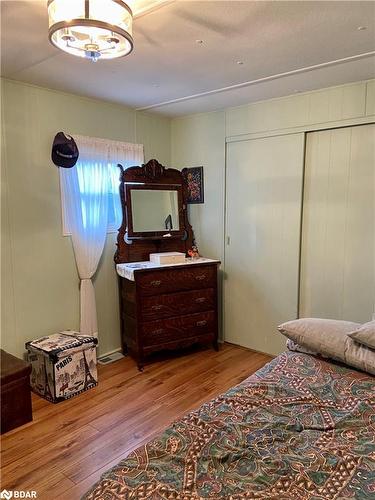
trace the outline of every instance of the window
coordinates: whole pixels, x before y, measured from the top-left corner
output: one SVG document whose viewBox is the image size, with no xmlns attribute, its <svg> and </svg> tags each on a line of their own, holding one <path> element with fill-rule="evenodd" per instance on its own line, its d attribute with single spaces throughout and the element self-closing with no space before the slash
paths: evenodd
<svg viewBox="0 0 375 500">
<path fill-rule="evenodd" d="M 113 164 L 109 164 L 110 187 L 108 196 L 109 200 L 108 209 L 108 231 L 111 232 L 118 230 L 122 222 L 122 210 L 119 192 L 119 184 L 120 170 L 118 166 Z"/>
<path fill-rule="evenodd" d="M 71 169 L 59 168 L 61 193 L 63 236 L 71 235 L 71 219 L 73 213 L 81 213 L 83 228 L 87 225 L 95 225 L 95 220 L 103 219 L 99 215 L 99 210 L 103 210 L 103 206 L 99 204 L 95 209 L 95 200 L 100 198 L 104 189 L 105 191 L 107 218 L 107 232 L 116 232 L 122 223 L 122 211 L 119 192 L 120 169 L 117 164 L 119 163 L 125 168 L 143 163 L 143 146 L 140 145 L 79 136 L 75 136 L 80 156 L 75 166 Z M 68 210 L 76 203 L 75 210 Z"/>
<path fill-rule="evenodd" d="M 122 221 L 122 213 L 119 192 L 119 184 L 120 170 L 117 164 L 108 163 L 108 209 L 108 213 L 107 232 L 116 232 L 120 226 Z M 100 187 L 96 173 L 85 176 L 85 169 L 90 169 L 90 165 L 77 162 L 76 166 L 77 172 L 83 223 L 84 227 L 86 225 L 87 217 L 86 209 L 88 198 L 94 196 L 98 193 Z M 64 183 L 60 182 L 61 190 L 62 212 L 63 236 L 71 234 L 67 204 L 69 201 L 69 197 L 64 188 Z"/>
</svg>

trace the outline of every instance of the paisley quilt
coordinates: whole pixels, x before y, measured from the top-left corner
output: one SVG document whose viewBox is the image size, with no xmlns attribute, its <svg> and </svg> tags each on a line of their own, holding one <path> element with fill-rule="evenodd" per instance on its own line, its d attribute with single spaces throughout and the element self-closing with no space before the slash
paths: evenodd
<svg viewBox="0 0 375 500">
<path fill-rule="evenodd" d="M 321 360 L 309 355 L 293 352 L 285 352 L 237 386 L 174 423 L 157 438 L 135 451 L 104 475 L 100 481 L 84 496 L 85 500 L 140 499 L 154 500 L 243 499 L 273 499 L 282 500 L 375 499 L 375 378 L 360 372 Z"/>
</svg>

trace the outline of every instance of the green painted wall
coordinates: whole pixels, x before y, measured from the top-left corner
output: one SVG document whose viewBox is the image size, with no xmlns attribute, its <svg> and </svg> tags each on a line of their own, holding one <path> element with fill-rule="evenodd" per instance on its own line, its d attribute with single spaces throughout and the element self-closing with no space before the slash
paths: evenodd
<svg viewBox="0 0 375 500">
<path fill-rule="evenodd" d="M 62 130 L 73 135 L 77 134 L 145 144 L 145 160 L 155 157 L 166 165 L 170 165 L 170 119 L 146 114 L 137 116 L 135 111 L 126 107 L 2 79 L 2 227 L 2 347 L 15 355 L 23 355 L 25 341 L 65 329 L 79 329 L 79 284 L 70 237 L 62 237 L 60 195 L 58 170 L 50 161 L 50 151 L 53 138 L 57 131 Z M 113 261 L 116 234 L 108 234 L 106 246 L 94 282 L 97 304 L 100 348 L 98 352 L 105 353 L 120 348 L 117 284 Z"/>
<path fill-rule="evenodd" d="M 212 112 L 214 113 L 198 114 L 172 120 L 172 136 L 171 163 L 176 168 L 182 169 L 183 167 L 204 166 L 204 204 L 197 204 L 189 205 L 189 219 L 193 227 L 196 240 L 201 254 L 206 257 L 222 259 L 223 255 L 224 207 L 222 202 L 224 195 L 225 151 L 225 112 Z"/>
<path fill-rule="evenodd" d="M 375 81 L 360 82 L 259 102 L 215 112 L 198 114 L 173 119 L 171 125 L 171 164 L 178 168 L 204 165 L 205 204 L 189 206 L 190 218 L 196 237 L 200 253 L 206 257 L 217 258 L 224 262 L 224 252 L 225 236 L 224 232 L 225 202 L 225 178 L 228 167 L 226 163 L 226 141 L 238 141 L 325 128 L 373 122 L 375 118 Z"/>
<path fill-rule="evenodd" d="M 189 219 L 192 226 L 200 254 L 205 257 L 220 259 L 223 263 L 224 257 L 224 202 L 225 158 L 225 112 L 213 112 L 212 113 L 198 114 L 172 120 L 171 164 L 176 168 L 199 166 L 204 166 L 204 204 L 193 204 L 188 206 Z M 219 292 L 221 296 L 222 278 L 222 272 L 219 276 Z M 221 319 L 218 327 L 221 333 Z"/>
<path fill-rule="evenodd" d="M 374 80 L 277 99 L 212 113 L 198 114 L 172 120 L 148 113 L 138 113 L 126 107 L 6 80 L 2 80 L 2 271 L 2 346 L 13 353 L 21 355 L 26 340 L 67 328 L 77 329 L 79 324 L 79 301 L 78 280 L 70 238 L 62 236 L 58 169 L 51 165 L 50 148 L 55 133 L 61 129 L 73 134 L 86 135 L 145 144 L 145 160 L 155 157 L 165 165 L 179 168 L 204 165 L 205 187 L 205 204 L 189 206 L 190 218 L 202 256 L 224 259 L 225 160 L 225 142 L 232 136 L 251 138 L 319 127 L 322 122 L 337 126 L 370 119 L 374 112 L 375 92 Z M 96 292 L 101 353 L 109 352 L 120 347 L 117 287 L 113 258 L 116 234 L 108 234 L 107 242 L 94 282 Z"/>
<path fill-rule="evenodd" d="M 153 115 L 149 113 L 144 113 L 140 112 L 136 114 L 136 120 L 137 142 L 142 143 L 144 146 L 146 159 L 156 158 L 161 163 L 166 166 L 173 166 L 170 164 L 171 142 L 171 121 L 169 118 L 158 115 Z"/>
</svg>

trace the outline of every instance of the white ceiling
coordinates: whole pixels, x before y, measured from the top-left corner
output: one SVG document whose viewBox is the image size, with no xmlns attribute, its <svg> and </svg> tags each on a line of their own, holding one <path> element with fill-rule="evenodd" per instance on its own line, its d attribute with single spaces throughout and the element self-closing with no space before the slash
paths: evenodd
<svg viewBox="0 0 375 500">
<path fill-rule="evenodd" d="M 48 22 L 45 1 L 3 1 L 1 3 L 1 40 L 2 76 L 42 86 L 120 103 L 137 108 L 146 108 L 172 116 L 196 112 L 209 111 L 274 97 L 375 77 L 375 2 L 371 1 L 193 1 L 177 0 L 135 19 L 134 24 L 135 49 L 131 55 L 117 60 L 92 62 L 65 54 L 52 46 L 47 39 Z M 361 26 L 366 26 L 366 30 L 357 30 Z M 158 104 L 178 100 L 166 105 Z M 201 45 L 195 40 L 204 40 Z"/>
</svg>

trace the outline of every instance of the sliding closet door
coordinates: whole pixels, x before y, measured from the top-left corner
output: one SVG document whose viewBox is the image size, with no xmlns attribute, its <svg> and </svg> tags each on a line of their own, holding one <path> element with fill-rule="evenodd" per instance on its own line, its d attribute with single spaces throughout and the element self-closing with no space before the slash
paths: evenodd
<svg viewBox="0 0 375 500">
<path fill-rule="evenodd" d="M 365 125 L 355 127 L 338 129 L 307 134 L 301 264 L 300 317 L 316 316 L 365 322 L 370 320 L 374 310 L 375 284 L 375 227 L 375 125 Z"/>
<path fill-rule="evenodd" d="M 285 349 L 285 339 L 275 330 L 278 324 L 297 317 L 301 203 L 304 153 L 304 134 L 289 135 L 231 143 L 227 146 L 226 213 L 226 229 L 224 303 L 225 340 L 237 344 L 265 352 L 276 354 Z"/>
</svg>

